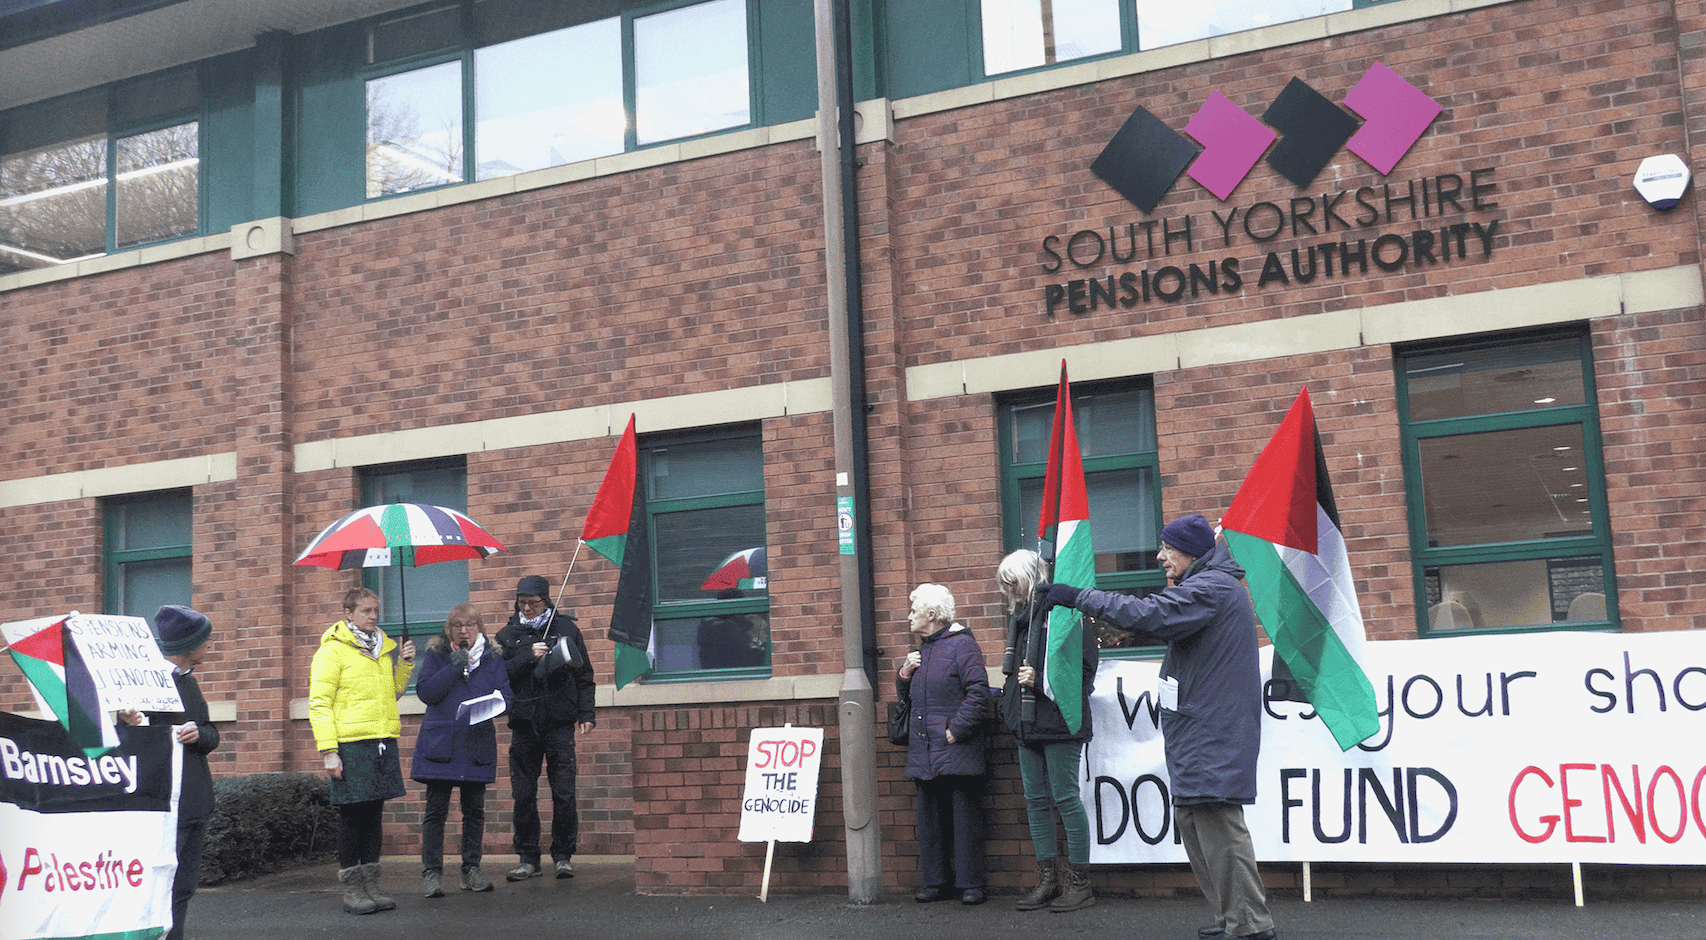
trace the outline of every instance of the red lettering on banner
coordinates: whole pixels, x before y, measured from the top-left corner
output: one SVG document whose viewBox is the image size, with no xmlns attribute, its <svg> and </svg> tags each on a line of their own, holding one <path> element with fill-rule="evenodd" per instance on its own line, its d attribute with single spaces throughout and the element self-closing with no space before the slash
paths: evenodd
<svg viewBox="0 0 1706 940">
<path fill-rule="evenodd" d="M 1706 766 L 1699 769 L 1690 785 L 1671 765 L 1660 765 L 1647 776 L 1644 789 L 1640 765 L 1629 766 L 1627 790 L 1618 769 L 1611 764 L 1567 763 L 1558 765 L 1556 781 L 1547 771 L 1532 765 L 1524 767 L 1513 779 L 1506 799 L 1511 829 L 1524 841 L 1535 845 L 1551 840 L 1562 821 L 1565 843 L 1617 843 L 1618 807 L 1638 842 L 1645 845 L 1649 831 L 1665 844 L 1677 844 L 1687 833 L 1690 818 L 1701 835 L 1706 838 L 1706 809 L 1703 805 L 1702 788 L 1706 781 Z M 1585 771 L 1599 773 L 1601 806 L 1591 808 L 1583 798 L 1593 791 L 1572 790 L 1569 775 Z M 1576 832 L 1576 821 L 1585 818 L 1574 813 L 1576 809 L 1603 811 L 1607 829 L 1603 835 Z M 1538 812 L 1555 808 L 1559 812 Z M 1525 820 L 1535 829 L 1525 828 Z"/>
<path fill-rule="evenodd" d="M 33 887 L 45 893 L 108 890 L 120 889 L 127 883 L 135 889 L 144 884 L 144 868 L 139 859 L 116 859 L 111 851 L 101 852 L 88 861 L 61 861 L 54 852 L 45 856 L 35 847 L 26 847 L 23 866 L 19 871 L 15 890 L 29 890 L 31 876 L 41 876 Z"/>
<path fill-rule="evenodd" d="M 768 768 L 773 766 L 796 767 L 805 764 L 816 754 L 817 744 L 810 740 L 783 740 L 781 741 L 761 741 L 754 747 L 760 758 L 754 766 L 758 768 Z"/>
</svg>

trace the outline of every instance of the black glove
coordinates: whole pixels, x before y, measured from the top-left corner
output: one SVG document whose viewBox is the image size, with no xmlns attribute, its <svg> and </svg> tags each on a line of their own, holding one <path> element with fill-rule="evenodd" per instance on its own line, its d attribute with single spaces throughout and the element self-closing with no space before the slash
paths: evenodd
<svg viewBox="0 0 1706 940">
<path fill-rule="evenodd" d="M 459 670 L 466 670 L 469 660 L 469 654 L 467 650 L 457 649 L 449 657 L 450 664 L 455 668 Z"/>
<path fill-rule="evenodd" d="M 1044 583 L 1037 586 L 1037 594 L 1045 610 L 1056 606 L 1075 607 L 1082 589 L 1068 585 L 1055 583 Z"/>
</svg>

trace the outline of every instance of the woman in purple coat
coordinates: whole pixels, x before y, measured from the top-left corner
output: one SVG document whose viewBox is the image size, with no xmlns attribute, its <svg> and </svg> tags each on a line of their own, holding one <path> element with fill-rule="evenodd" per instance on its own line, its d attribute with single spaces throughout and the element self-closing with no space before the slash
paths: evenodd
<svg viewBox="0 0 1706 940">
<path fill-rule="evenodd" d="M 451 608 L 443 632 L 429 641 L 417 675 L 416 694 L 427 706 L 414 751 L 410 777 L 428 787 L 422 821 L 423 892 L 427 898 L 442 897 L 443 841 L 452 788 L 459 788 L 462 816 L 460 889 L 470 891 L 491 891 L 492 885 L 481 872 L 486 787 L 495 780 L 496 734 L 493 717 L 509 706 L 511 695 L 507 672 L 501 655 L 485 636 L 481 617 L 470 603 Z M 485 711 L 478 705 L 464 712 L 462 704 L 493 695 L 500 694 L 504 709 Z"/>
<path fill-rule="evenodd" d="M 957 890 L 962 904 L 981 904 L 985 899 L 985 864 L 982 800 L 986 777 L 984 718 L 989 694 L 987 671 L 979 643 L 964 626 L 954 621 L 954 596 L 940 584 L 922 584 L 911 593 L 910 631 L 918 637 L 920 648 L 909 653 L 897 673 L 897 691 L 912 702 L 906 771 L 917 787 L 917 830 L 924 887 L 914 898 L 919 902 L 946 900 Z"/>
</svg>

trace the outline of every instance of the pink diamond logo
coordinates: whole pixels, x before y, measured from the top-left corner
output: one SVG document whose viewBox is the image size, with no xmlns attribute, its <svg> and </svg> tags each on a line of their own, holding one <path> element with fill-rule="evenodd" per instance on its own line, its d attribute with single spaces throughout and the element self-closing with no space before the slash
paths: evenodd
<svg viewBox="0 0 1706 940">
<path fill-rule="evenodd" d="M 1204 150 L 1186 171 L 1189 176 L 1222 201 L 1226 200 L 1276 138 L 1276 132 L 1247 113 L 1220 92 L 1213 92 L 1184 128 L 1186 134 L 1204 146 Z"/>
<path fill-rule="evenodd" d="M 1346 147 L 1384 175 L 1389 174 L 1399 161 L 1420 138 L 1434 118 L 1442 111 L 1442 106 L 1382 63 L 1376 61 L 1343 101 L 1345 106 L 1364 118 L 1366 123 L 1347 141 Z"/>
</svg>

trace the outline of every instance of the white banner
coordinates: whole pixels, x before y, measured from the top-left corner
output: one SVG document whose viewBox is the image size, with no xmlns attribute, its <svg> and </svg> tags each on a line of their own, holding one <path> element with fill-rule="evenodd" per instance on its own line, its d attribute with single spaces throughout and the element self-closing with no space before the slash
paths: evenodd
<svg viewBox="0 0 1706 940">
<path fill-rule="evenodd" d="M 740 827 L 738 837 L 742 842 L 811 842 L 823 738 L 822 728 L 784 727 L 753 729 L 750 736 Z"/>
<path fill-rule="evenodd" d="M 147 621 L 140 617 L 74 614 L 67 619 L 67 628 L 90 671 L 104 711 L 131 709 L 142 711 L 183 711 L 183 705 L 173 678 L 173 665 L 161 654 Z"/>
<path fill-rule="evenodd" d="M 125 729 L 119 749 L 95 757 L 74 746 L 59 724 L 0 713 L 0 867 L 6 883 L 0 894 L 0 940 L 101 937 L 116 940 L 155 939 L 171 924 L 171 889 L 176 867 L 176 834 L 182 750 L 166 726 Z"/>
<path fill-rule="evenodd" d="M 1268 701 L 1263 721 L 1257 802 L 1245 810 L 1259 860 L 1282 861 L 1706 864 L 1706 630 L 1635 634 L 1560 633 L 1370 642 L 1363 662 L 1381 707 L 1381 731 L 1344 754 L 1306 704 Z M 1106 659 L 1098 672 L 1092 703 L 1095 733 L 1079 778 L 1092 829 L 1091 863 L 1184 862 L 1174 827 L 1155 698 L 1158 663 Z M 1270 676 L 1272 648 L 1262 649 L 1262 676 Z"/>
</svg>

